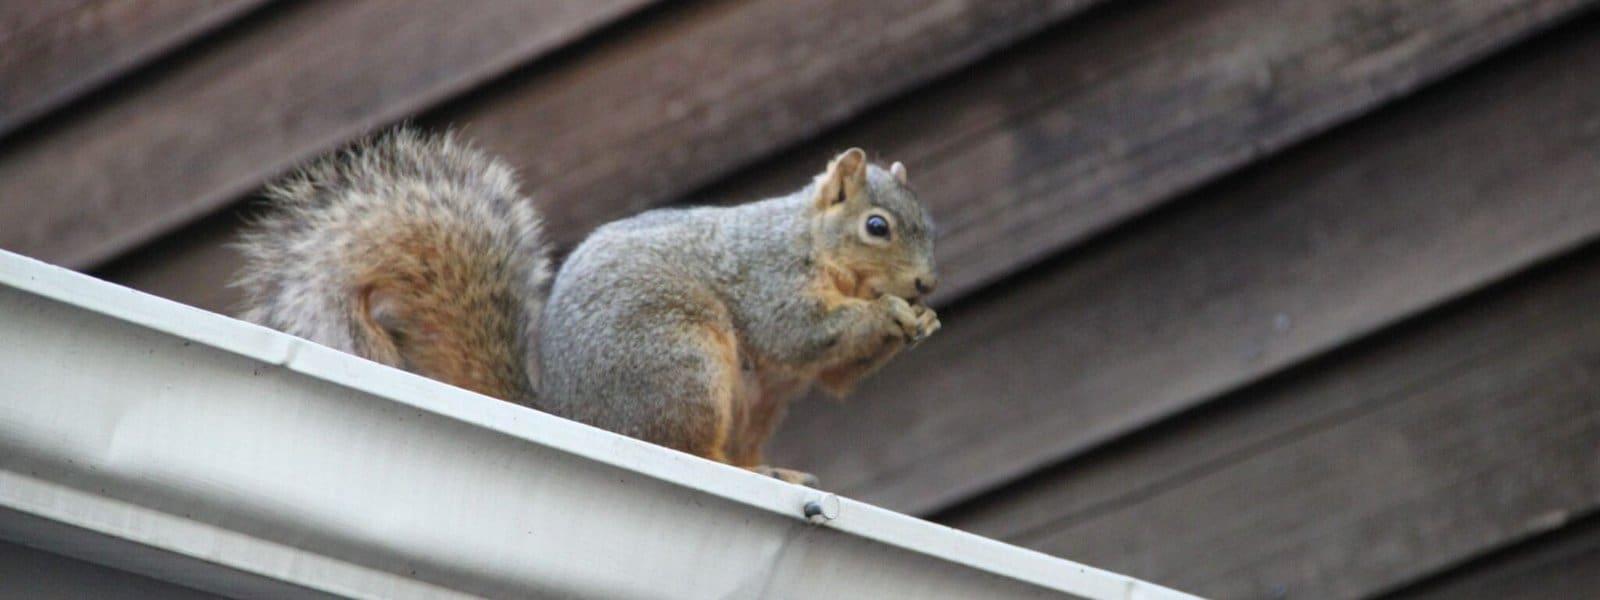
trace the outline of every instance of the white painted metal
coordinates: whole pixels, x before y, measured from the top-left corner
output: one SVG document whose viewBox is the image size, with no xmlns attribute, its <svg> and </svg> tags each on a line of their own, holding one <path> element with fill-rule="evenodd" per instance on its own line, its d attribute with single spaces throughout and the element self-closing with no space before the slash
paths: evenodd
<svg viewBox="0 0 1600 600">
<path fill-rule="evenodd" d="M 352 357 L 287 335 L 126 289 L 0 251 L 0 539 L 206 591 L 239 596 L 404 598 L 495 597 L 694 598 L 1188 598 L 1192 596 L 700 459 L 505 403 Z M 803 506 L 815 500 L 827 512 L 807 521 Z"/>
</svg>

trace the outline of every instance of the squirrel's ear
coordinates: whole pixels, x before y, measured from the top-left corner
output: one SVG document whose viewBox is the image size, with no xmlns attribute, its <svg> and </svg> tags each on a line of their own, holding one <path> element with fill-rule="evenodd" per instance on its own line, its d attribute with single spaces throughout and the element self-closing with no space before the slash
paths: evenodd
<svg viewBox="0 0 1600 600">
<path fill-rule="evenodd" d="M 897 161 L 892 164 L 890 171 L 894 179 L 903 186 L 909 185 L 908 178 L 908 174 L 906 168 L 903 163 Z"/>
<path fill-rule="evenodd" d="M 816 208 L 825 209 L 830 206 L 843 203 L 860 193 L 865 184 L 866 165 L 867 165 L 865 152 L 858 148 L 851 148 L 830 161 L 827 169 L 820 178 L 816 200 Z"/>
<path fill-rule="evenodd" d="M 850 148 L 835 158 L 834 163 L 839 172 L 840 178 L 847 180 L 863 180 L 865 175 L 866 159 L 865 152 L 859 148 Z"/>
</svg>

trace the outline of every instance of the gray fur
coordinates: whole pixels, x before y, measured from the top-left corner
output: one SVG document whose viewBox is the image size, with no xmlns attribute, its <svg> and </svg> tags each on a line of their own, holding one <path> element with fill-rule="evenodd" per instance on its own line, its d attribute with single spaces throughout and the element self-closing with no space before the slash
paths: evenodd
<svg viewBox="0 0 1600 600">
<path fill-rule="evenodd" d="M 737 206 L 655 210 L 600 227 L 572 253 L 556 277 L 541 333 L 544 379 L 539 406 L 551 412 L 683 450 L 694 432 L 670 430 L 716 411 L 707 405 L 710 373 L 703 348 L 684 342 L 698 326 L 713 322 L 739 333 L 740 359 L 788 369 L 804 390 L 807 366 L 844 337 L 879 336 L 894 326 L 887 315 L 866 304 L 828 311 L 807 291 L 816 279 L 815 261 L 853 239 L 855 220 L 824 227 L 810 209 L 820 183 L 814 183 L 790 195 Z M 911 191 L 885 170 L 869 165 L 866 176 L 869 203 L 892 214 L 899 225 L 897 246 L 916 272 L 932 274 L 933 225 Z"/>
</svg>

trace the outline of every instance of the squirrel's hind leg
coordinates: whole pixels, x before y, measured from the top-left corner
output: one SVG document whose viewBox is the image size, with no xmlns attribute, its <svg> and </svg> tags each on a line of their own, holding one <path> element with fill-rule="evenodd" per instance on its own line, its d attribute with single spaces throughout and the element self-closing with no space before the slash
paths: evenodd
<svg viewBox="0 0 1600 600">
<path fill-rule="evenodd" d="M 810 385 L 805 378 L 786 374 L 780 370 L 755 367 L 744 369 L 739 396 L 735 398 L 736 425 L 730 437 L 729 456 L 731 464 L 788 482 L 815 487 L 819 480 L 810 473 L 767 465 L 762 456 L 762 448 L 782 418 L 788 403 L 805 392 Z"/>
<path fill-rule="evenodd" d="M 814 486 L 819 482 L 815 476 L 797 470 L 750 464 L 759 461 L 759 449 L 781 414 L 781 404 L 768 405 L 760 397 L 764 392 L 763 388 L 746 379 L 736 334 L 726 324 L 718 323 L 705 325 L 701 337 L 706 352 L 707 368 L 702 390 L 709 401 L 702 404 L 713 409 L 712 426 L 691 428 L 698 433 L 686 440 L 690 452 L 709 459 L 741 467 L 791 483 Z M 752 409 L 761 414 L 752 414 Z"/>
<path fill-rule="evenodd" d="M 636 422 L 618 429 L 647 441 L 719 462 L 729 463 L 728 447 L 734 424 L 734 403 L 740 386 L 736 343 L 726 328 L 713 324 L 681 326 L 656 323 L 657 331 L 642 337 L 654 340 L 678 340 L 674 343 L 622 350 L 635 355 L 635 367 L 627 371 L 599 377 L 596 381 L 616 383 L 637 378 L 625 387 L 656 399 L 639 406 L 644 410 L 628 411 Z M 608 395 L 626 400 L 627 392 Z"/>
</svg>

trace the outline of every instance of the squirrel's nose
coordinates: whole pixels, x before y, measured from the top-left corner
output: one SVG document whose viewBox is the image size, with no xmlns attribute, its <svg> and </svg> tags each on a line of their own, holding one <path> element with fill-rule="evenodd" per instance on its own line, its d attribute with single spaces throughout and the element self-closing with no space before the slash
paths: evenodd
<svg viewBox="0 0 1600 600">
<path fill-rule="evenodd" d="M 937 277 L 934 275 L 929 275 L 924 277 L 920 277 L 915 280 L 915 284 L 916 288 L 920 294 L 927 294 L 932 292 L 937 285 Z"/>
</svg>

